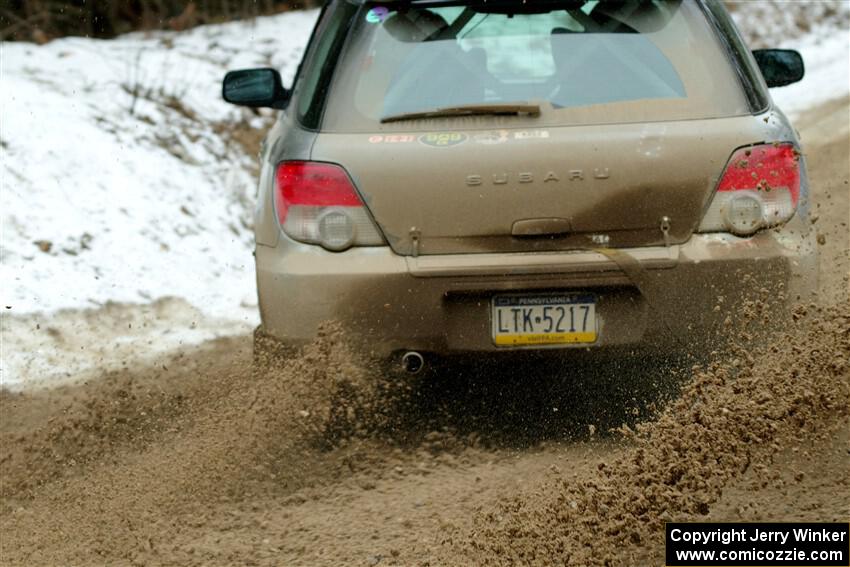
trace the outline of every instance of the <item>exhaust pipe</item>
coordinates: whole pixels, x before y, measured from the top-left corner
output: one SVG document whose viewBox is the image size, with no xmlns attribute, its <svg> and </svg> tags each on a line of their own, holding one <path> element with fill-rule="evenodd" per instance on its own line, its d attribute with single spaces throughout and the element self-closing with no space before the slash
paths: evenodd
<svg viewBox="0 0 850 567">
<path fill-rule="evenodd" d="M 419 353 L 415 351 L 410 351 L 403 354 L 401 361 L 403 370 L 410 374 L 419 374 L 425 366 L 425 362 L 423 356 Z"/>
</svg>

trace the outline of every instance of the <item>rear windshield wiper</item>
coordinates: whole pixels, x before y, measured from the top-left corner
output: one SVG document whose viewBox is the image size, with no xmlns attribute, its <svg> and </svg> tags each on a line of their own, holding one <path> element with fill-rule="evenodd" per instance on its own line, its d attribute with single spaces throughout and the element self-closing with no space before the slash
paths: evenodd
<svg viewBox="0 0 850 567">
<path fill-rule="evenodd" d="M 381 118 L 381 123 L 428 118 L 439 117 L 482 115 L 519 115 L 540 116 L 540 108 L 539 104 L 525 103 L 506 103 L 504 104 L 484 104 L 443 107 L 429 110 L 389 115 Z"/>
</svg>

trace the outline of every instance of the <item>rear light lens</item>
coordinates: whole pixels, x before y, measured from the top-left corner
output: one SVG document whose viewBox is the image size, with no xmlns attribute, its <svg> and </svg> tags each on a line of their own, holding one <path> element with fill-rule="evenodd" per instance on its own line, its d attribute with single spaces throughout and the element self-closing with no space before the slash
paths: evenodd
<svg viewBox="0 0 850 567">
<path fill-rule="evenodd" d="M 758 145 L 737 150 L 727 164 L 720 182 L 699 228 L 699 232 L 729 232 L 742 236 L 748 236 L 762 229 L 782 225 L 794 216 L 800 197 L 800 172 L 799 153 L 792 143 Z"/>
<path fill-rule="evenodd" d="M 353 246 L 374 246 L 384 244 L 384 240 L 369 215 L 346 171 L 338 165 L 318 162 L 291 161 L 278 164 L 275 176 L 275 205 L 279 223 L 286 234 L 297 241 L 318 244 L 329 250 L 341 251 Z"/>
</svg>

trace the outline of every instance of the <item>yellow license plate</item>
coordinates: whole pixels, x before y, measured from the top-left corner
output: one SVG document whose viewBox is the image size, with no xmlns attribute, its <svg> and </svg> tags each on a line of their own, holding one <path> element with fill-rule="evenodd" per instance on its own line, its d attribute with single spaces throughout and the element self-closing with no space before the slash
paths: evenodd
<svg viewBox="0 0 850 567">
<path fill-rule="evenodd" d="M 560 295 L 521 295 L 495 296 L 492 300 L 491 310 L 492 322 L 492 336 L 494 344 L 501 347 L 522 346 L 535 346 L 595 343 L 597 339 L 596 300 L 595 296 L 588 294 L 564 294 Z"/>
</svg>

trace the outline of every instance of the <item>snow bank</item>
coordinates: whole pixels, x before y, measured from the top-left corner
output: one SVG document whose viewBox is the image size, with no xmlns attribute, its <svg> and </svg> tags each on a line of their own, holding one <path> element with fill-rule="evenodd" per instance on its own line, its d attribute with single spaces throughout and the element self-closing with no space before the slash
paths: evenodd
<svg viewBox="0 0 850 567">
<path fill-rule="evenodd" d="M 811 36 L 824 36 L 834 31 L 842 31 L 846 33 L 850 26 L 850 2 L 846 0 L 726 0 L 726 5 L 730 10 L 737 25 L 745 36 L 750 47 L 755 49 L 779 47 Z"/>
<path fill-rule="evenodd" d="M 160 328 L 161 349 L 204 340 L 219 334 L 242 332 L 256 324 L 251 225 L 256 159 L 226 133 L 237 123 L 264 130 L 270 119 L 226 104 L 220 98 L 220 81 L 226 69 L 255 66 L 276 66 L 290 82 L 318 13 L 310 11 L 202 28 L 183 33 L 133 34 L 109 41 L 69 38 L 42 46 L 8 43 L 0 44 L 0 195 L 2 199 L 0 251 L 0 307 L 9 319 L 3 323 L 3 367 L 0 379 L 6 386 L 45 370 L 33 361 L 33 352 L 64 353 L 67 341 L 40 342 L 45 332 L 36 322 L 42 314 L 64 309 L 96 308 L 113 303 L 144 305 L 164 297 L 183 297 L 192 307 L 155 309 L 157 323 L 151 323 L 149 334 Z M 66 337 L 72 334 L 72 315 L 63 310 Z M 140 340 L 137 329 L 115 340 Z M 91 316 L 82 312 L 78 317 L 81 329 Z"/>
<path fill-rule="evenodd" d="M 183 297 L 210 315 L 253 321 L 255 317 L 250 227 L 256 159 L 220 133 L 226 125 L 246 121 L 261 129 L 269 122 L 220 101 L 220 82 L 225 69 L 268 64 L 280 68 L 286 80 L 291 80 L 317 13 L 303 12 L 239 23 L 199 28 L 182 34 L 130 35 L 115 40 L 65 39 L 42 46 L 6 43 L 0 48 L 3 87 L 0 91 L 0 153 L 2 157 L 2 229 L 0 283 L 2 306 L 13 314 L 52 311 L 62 308 L 100 306 L 108 301 L 146 302 L 165 296 Z"/>
<path fill-rule="evenodd" d="M 87 365 L 81 344 L 73 361 L 66 356 L 75 324 L 88 341 L 99 342 L 89 331 L 92 308 L 97 313 L 115 312 L 115 303 L 144 306 L 164 297 L 178 297 L 186 301 L 158 303 L 142 333 L 140 324 L 124 333 L 110 325 L 100 347 L 125 342 L 154 344 L 161 350 L 249 329 L 257 323 L 251 228 L 256 159 L 228 134 L 235 124 L 264 130 L 270 119 L 222 102 L 219 83 L 226 69 L 255 66 L 275 66 L 291 81 L 318 13 L 311 11 L 201 28 L 182 33 L 133 34 L 109 41 L 70 38 L 43 45 L 0 43 L 0 230 L 0 306 L 4 316 L 0 383 L 6 386 L 77 370 Z M 59 309 L 63 328 L 60 337 L 38 321 Z M 89 347 L 88 365 L 100 365 L 105 354 Z"/>
</svg>

